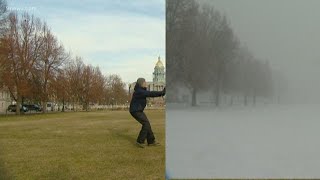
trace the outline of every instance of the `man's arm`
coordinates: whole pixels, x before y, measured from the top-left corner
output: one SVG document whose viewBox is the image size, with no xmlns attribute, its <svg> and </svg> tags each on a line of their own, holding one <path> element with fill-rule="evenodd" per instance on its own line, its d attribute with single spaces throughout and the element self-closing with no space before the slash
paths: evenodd
<svg viewBox="0 0 320 180">
<path fill-rule="evenodd" d="M 144 96 L 149 97 L 157 97 L 164 96 L 165 95 L 164 91 L 149 91 L 147 90 L 143 92 Z"/>
<path fill-rule="evenodd" d="M 165 89 L 162 91 L 154 91 L 142 90 L 138 93 L 145 97 L 157 97 L 164 96 L 165 94 Z"/>
</svg>

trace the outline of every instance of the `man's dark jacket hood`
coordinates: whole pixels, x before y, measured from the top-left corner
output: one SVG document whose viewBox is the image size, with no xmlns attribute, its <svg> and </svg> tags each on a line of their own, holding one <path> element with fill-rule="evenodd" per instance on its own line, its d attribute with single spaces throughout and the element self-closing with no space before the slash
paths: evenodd
<svg viewBox="0 0 320 180">
<path fill-rule="evenodd" d="M 148 89 L 143 87 L 141 87 L 137 82 L 134 88 L 134 90 L 137 90 L 139 88 L 146 90 Z"/>
</svg>

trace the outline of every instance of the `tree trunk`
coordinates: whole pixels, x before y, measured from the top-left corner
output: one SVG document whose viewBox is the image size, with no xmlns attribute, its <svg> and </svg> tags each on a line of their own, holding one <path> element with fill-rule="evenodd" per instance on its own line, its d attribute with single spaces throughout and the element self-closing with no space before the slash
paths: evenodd
<svg viewBox="0 0 320 180">
<path fill-rule="evenodd" d="M 45 80 L 44 87 L 43 88 L 43 92 L 44 90 L 42 97 L 43 106 L 43 110 L 42 113 L 46 113 L 47 111 L 46 107 L 47 103 L 47 98 L 48 100 L 47 95 L 47 87 L 46 83 L 47 85 L 47 80 Z M 45 76 L 46 78 L 46 75 Z"/>
<path fill-rule="evenodd" d="M 233 100 L 234 96 L 232 95 L 231 94 L 230 105 L 231 107 L 233 104 Z"/>
<path fill-rule="evenodd" d="M 219 97 L 220 95 L 219 94 L 219 90 L 216 90 L 216 99 L 215 97 L 216 101 L 215 99 L 215 105 L 218 106 L 219 106 L 220 102 L 218 101 L 220 101 Z"/>
<path fill-rule="evenodd" d="M 63 97 L 62 103 L 63 107 L 62 108 L 62 112 L 66 111 L 65 110 L 65 104 L 64 99 Z"/>
<path fill-rule="evenodd" d="M 47 111 L 46 106 L 46 102 L 44 101 L 42 101 L 42 113 L 46 113 Z"/>
<path fill-rule="evenodd" d="M 42 113 L 46 113 L 47 111 L 46 106 L 46 102 L 44 101 L 42 101 Z"/>
<path fill-rule="evenodd" d="M 19 115 L 21 114 L 20 109 L 21 104 L 22 100 L 22 98 L 18 93 L 17 97 L 16 106 L 16 114 Z"/>
<path fill-rule="evenodd" d="M 196 94 L 197 92 L 195 88 L 192 90 L 192 106 L 196 106 L 197 105 L 197 101 Z"/>
<path fill-rule="evenodd" d="M 215 95 L 215 105 L 218 106 L 220 105 L 220 87 L 219 86 L 221 85 L 217 85 L 220 83 L 217 83 L 216 89 L 215 92 L 216 90 Z"/>
<path fill-rule="evenodd" d="M 88 111 L 88 105 L 89 103 L 88 102 L 84 102 L 83 105 L 83 110 Z"/>
<path fill-rule="evenodd" d="M 216 82 L 215 97 L 215 101 L 216 99 L 215 104 L 217 106 L 221 105 L 220 104 L 220 89 L 221 83 L 220 85 L 221 81 L 221 70 L 218 69 Z"/>
<path fill-rule="evenodd" d="M 244 96 L 244 105 L 247 106 L 247 97 L 249 96 L 245 95 Z"/>
<path fill-rule="evenodd" d="M 256 103 L 256 90 L 254 90 L 253 100 L 253 104 L 255 107 Z"/>
<path fill-rule="evenodd" d="M 21 98 L 21 102 L 22 112 L 20 112 L 20 114 L 24 114 L 25 113 L 24 110 L 23 106 L 24 102 L 24 97 L 22 96 Z M 20 108 L 19 107 L 19 109 L 20 109 Z"/>
</svg>

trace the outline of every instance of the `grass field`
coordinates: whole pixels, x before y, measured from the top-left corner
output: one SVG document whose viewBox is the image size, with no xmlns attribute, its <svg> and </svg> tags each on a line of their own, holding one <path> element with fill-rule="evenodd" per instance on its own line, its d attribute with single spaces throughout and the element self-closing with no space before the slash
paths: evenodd
<svg viewBox="0 0 320 180">
<path fill-rule="evenodd" d="M 111 111 L 107 112 L 86 112 L 31 115 L 21 116 L 0 116 L 0 179 L 19 179 L 23 180 L 34 179 L 143 179 L 164 179 L 165 165 L 165 111 L 147 111 L 146 113 L 149 117 L 157 140 L 163 145 L 159 147 L 147 147 L 143 149 L 135 146 L 136 137 L 141 127 L 139 123 L 133 119 L 127 111 Z"/>
</svg>

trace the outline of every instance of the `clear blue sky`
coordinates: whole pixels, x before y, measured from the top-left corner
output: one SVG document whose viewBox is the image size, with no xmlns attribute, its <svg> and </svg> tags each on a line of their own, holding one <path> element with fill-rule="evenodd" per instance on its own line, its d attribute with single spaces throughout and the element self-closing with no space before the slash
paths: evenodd
<svg viewBox="0 0 320 180">
<path fill-rule="evenodd" d="M 26 11 L 46 21 L 58 38 L 64 45 L 67 50 L 72 52 L 73 55 L 78 55 L 84 58 L 85 63 L 95 65 L 99 65 L 104 74 L 119 74 L 125 82 L 130 82 L 135 81 L 139 76 L 144 77 L 148 80 L 152 80 L 152 75 L 153 69 L 159 55 L 164 59 L 165 55 L 165 0 L 87 0 L 83 1 L 69 0 L 8 0 L 9 9 L 17 9 L 19 12 Z"/>
</svg>

